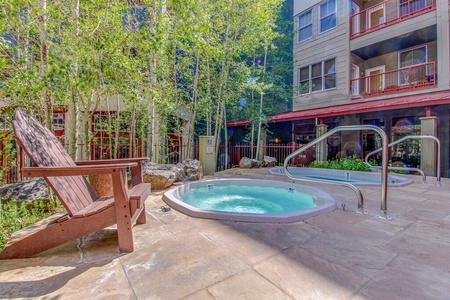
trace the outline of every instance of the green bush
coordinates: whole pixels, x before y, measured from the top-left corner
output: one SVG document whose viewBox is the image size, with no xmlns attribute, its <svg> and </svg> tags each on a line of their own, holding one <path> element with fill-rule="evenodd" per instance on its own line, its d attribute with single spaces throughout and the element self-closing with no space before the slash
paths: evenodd
<svg viewBox="0 0 450 300">
<path fill-rule="evenodd" d="M 10 201 L 5 203 L 0 204 L 0 251 L 2 251 L 7 240 L 14 232 L 33 224 L 53 214 L 61 209 L 61 205 L 58 200 L 55 205 L 41 201 L 34 201 L 31 203 L 21 205 L 13 201 Z"/>
<path fill-rule="evenodd" d="M 369 172 L 371 171 L 370 167 L 366 164 L 365 164 L 364 160 L 351 157 L 353 158 L 345 158 L 337 160 L 332 160 L 324 162 L 319 161 L 315 161 L 309 164 L 310 169 L 311 168 L 315 168 L 334 169 L 341 170 L 362 171 Z"/>
</svg>

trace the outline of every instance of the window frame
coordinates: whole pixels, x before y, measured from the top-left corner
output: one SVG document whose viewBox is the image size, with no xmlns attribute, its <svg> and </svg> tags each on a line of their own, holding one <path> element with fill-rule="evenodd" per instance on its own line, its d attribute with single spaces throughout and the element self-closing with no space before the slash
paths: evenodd
<svg viewBox="0 0 450 300">
<path fill-rule="evenodd" d="M 398 3 L 398 17 L 407 16 L 408 16 L 417 12 L 423 10 L 429 6 L 426 0 L 399 0 Z M 415 10 L 407 10 L 406 13 L 402 13 L 402 9 L 405 7 L 407 8 L 413 6 L 411 5 L 416 5 L 420 8 L 416 8 Z M 414 2 L 416 3 L 411 3 Z"/>
<path fill-rule="evenodd" d="M 320 62 L 310 64 L 304 67 L 298 68 L 298 75 L 297 82 L 299 86 L 304 85 L 302 84 L 309 83 L 309 87 L 308 91 L 300 94 L 310 94 L 314 93 L 327 91 L 332 90 L 337 88 L 337 80 L 336 73 L 337 75 L 336 69 L 337 59 L 338 58 L 334 57 L 329 59 L 320 61 Z M 334 64 L 334 72 L 326 73 L 325 67 L 326 63 L 331 61 L 334 61 L 333 66 Z M 334 77 L 334 86 L 330 88 L 326 88 L 326 79 L 331 76 Z M 313 76 L 313 67 L 320 64 L 320 76 Z M 312 83 L 314 79 L 320 79 L 320 85 L 321 85 L 320 89 L 314 89 L 314 88 Z M 301 76 L 302 70 L 306 70 L 304 69 L 308 69 L 308 79 L 301 80 Z"/>
<path fill-rule="evenodd" d="M 54 130 L 64 130 L 65 123 L 64 114 L 62 113 L 53 113 L 52 120 L 52 125 Z"/>
<path fill-rule="evenodd" d="M 311 39 L 313 36 L 313 13 L 312 9 L 309 10 L 303 13 L 297 17 L 297 43 L 300 43 L 307 40 Z M 306 25 L 302 27 L 301 28 L 300 18 L 305 16 L 309 14 L 311 17 L 311 22 Z M 311 32 L 310 36 L 309 36 L 304 39 L 300 39 L 300 32 L 309 27 L 311 27 Z"/>
<path fill-rule="evenodd" d="M 337 0 L 326 0 L 319 5 L 318 16 L 319 23 L 318 33 L 321 34 L 322 34 L 331 30 L 337 27 Z M 322 20 L 323 20 L 333 15 L 334 15 L 335 17 L 335 22 L 336 22 L 334 26 L 330 28 L 325 29 L 324 31 L 322 28 Z M 334 1 L 334 9 L 332 13 L 330 13 L 323 17 L 321 17 L 322 7 L 322 6 L 327 5 L 328 7 L 328 3 L 331 1 Z"/>
<path fill-rule="evenodd" d="M 428 50 L 428 46 L 427 44 L 423 44 L 423 45 L 416 46 L 411 48 L 403 49 L 405 50 L 398 51 L 398 67 L 399 69 L 404 67 L 417 65 L 420 64 L 428 63 L 428 57 L 429 55 Z M 401 66 L 401 55 L 404 53 L 411 52 L 423 48 L 425 49 L 425 62 L 414 64 L 409 65 Z"/>
<path fill-rule="evenodd" d="M 428 46 L 427 44 L 423 44 L 418 46 L 417 46 L 398 51 L 397 61 L 398 65 L 398 69 L 415 66 L 416 65 L 427 64 L 429 61 L 429 55 Z M 415 51 L 416 50 L 420 49 L 422 48 L 426 49 L 425 50 L 425 62 L 418 63 L 414 64 L 401 66 L 402 60 L 401 62 L 401 58 L 402 54 Z M 403 86 L 417 82 L 418 81 L 408 82 L 404 82 L 404 80 L 402 80 L 402 75 L 400 71 L 398 74 L 398 84 L 399 86 Z M 426 75 L 428 75 L 428 71 L 426 68 Z"/>
</svg>

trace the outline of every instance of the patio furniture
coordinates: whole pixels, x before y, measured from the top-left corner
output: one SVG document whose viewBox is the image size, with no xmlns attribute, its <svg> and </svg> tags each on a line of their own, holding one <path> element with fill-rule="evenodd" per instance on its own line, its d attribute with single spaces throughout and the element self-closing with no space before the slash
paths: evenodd
<svg viewBox="0 0 450 300">
<path fill-rule="evenodd" d="M 145 200 L 150 194 L 150 184 L 143 182 L 141 163 L 148 158 L 123 159 L 92 161 L 73 161 L 57 138 L 46 128 L 19 108 L 14 114 L 13 125 L 18 145 L 23 148 L 35 166 L 21 169 L 25 177 L 44 177 L 49 185 L 65 207 L 66 213 L 56 215 L 15 233 L 5 246 L 4 250 L 0 254 L 0 259 L 28 257 L 113 225 L 117 224 L 118 245 L 121 252 L 130 252 L 134 250 L 132 229 L 133 225 L 146 223 L 145 206 Z M 96 174 L 111 174 L 114 196 L 98 197 L 84 176 Z M 130 170 L 132 188 L 128 188 L 126 169 Z"/>
</svg>

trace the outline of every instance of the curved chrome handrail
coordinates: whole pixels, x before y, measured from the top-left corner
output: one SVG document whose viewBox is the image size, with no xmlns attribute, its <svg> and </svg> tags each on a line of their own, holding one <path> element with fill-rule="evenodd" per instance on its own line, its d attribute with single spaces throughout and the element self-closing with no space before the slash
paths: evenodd
<svg viewBox="0 0 450 300">
<path fill-rule="evenodd" d="M 322 179 L 312 179 L 301 177 L 295 177 L 290 174 L 287 167 L 288 162 L 295 156 L 308 149 L 314 145 L 324 140 L 335 133 L 343 131 L 363 131 L 361 130 L 370 131 L 374 131 L 381 135 L 382 143 L 382 166 L 381 175 L 382 179 L 381 186 L 382 184 L 381 197 L 381 211 L 385 218 L 388 218 L 387 213 L 387 168 L 388 158 L 387 135 L 381 128 L 371 125 L 353 125 L 349 126 L 340 126 L 331 130 L 287 156 L 284 162 L 284 172 L 290 179 L 308 182 L 316 182 L 349 187 L 355 192 L 358 198 L 358 210 L 364 214 L 364 201 L 362 193 L 355 185 L 344 182 L 338 182 Z"/>
<path fill-rule="evenodd" d="M 413 135 L 409 136 L 406 136 L 389 144 L 388 145 L 388 149 L 389 148 L 406 140 L 411 139 L 430 139 L 434 140 L 437 144 L 438 148 L 437 159 L 437 176 L 438 185 L 441 185 L 441 144 L 439 139 L 433 136 L 425 135 Z M 388 167 L 389 170 L 399 170 L 412 171 L 416 171 L 420 173 L 422 177 L 423 183 L 426 183 L 426 176 L 424 172 L 419 168 L 399 167 Z M 378 169 L 382 167 L 379 166 L 373 166 L 369 164 L 368 159 L 371 156 L 383 150 L 380 148 L 367 154 L 365 158 L 365 162 L 369 167 Z"/>
</svg>

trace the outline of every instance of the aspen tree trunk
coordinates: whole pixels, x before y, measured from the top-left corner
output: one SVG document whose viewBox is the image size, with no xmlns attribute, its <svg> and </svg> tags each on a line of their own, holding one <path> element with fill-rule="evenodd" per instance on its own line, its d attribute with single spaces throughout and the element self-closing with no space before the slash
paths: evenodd
<svg viewBox="0 0 450 300">
<path fill-rule="evenodd" d="M 48 49 L 46 28 L 47 26 L 47 0 L 39 0 L 39 7 L 41 15 L 38 16 L 38 25 L 40 44 L 39 42 L 40 54 L 40 70 L 41 74 L 45 74 L 47 70 L 48 66 Z M 52 121 L 53 119 L 53 105 L 51 97 L 49 93 L 49 87 L 47 86 L 39 93 L 41 98 L 44 112 L 44 123 L 46 127 L 53 131 Z"/>
<path fill-rule="evenodd" d="M 224 169 L 227 169 L 228 167 L 228 136 L 227 125 L 226 108 L 224 104 L 223 108 L 224 124 L 224 148 L 225 146 L 224 153 Z"/>
<path fill-rule="evenodd" d="M 211 100 L 211 81 L 210 64 L 208 60 L 207 65 L 207 83 L 208 81 L 207 88 L 207 99 L 210 100 Z M 207 112 L 207 135 L 207 136 L 211 136 L 212 132 L 212 114 L 209 109 Z"/>
<path fill-rule="evenodd" d="M 83 127 L 85 151 L 84 150 L 85 159 L 90 160 L 91 158 L 91 144 L 93 135 L 92 128 L 92 118 L 94 113 L 97 109 L 101 97 L 99 91 L 97 90 L 90 95 L 86 105 L 83 109 L 82 120 L 78 120 L 84 125 Z M 81 93 L 78 93 L 81 100 Z"/>
<path fill-rule="evenodd" d="M 191 150 L 193 142 L 195 124 L 196 116 L 197 105 L 198 95 L 199 70 L 199 64 L 200 60 L 197 56 L 196 62 L 196 66 L 194 78 L 193 91 L 193 96 L 194 106 L 191 113 L 188 124 L 188 137 L 186 153 L 186 157 L 189 158 L 191 157 Z M 181 143 L 180 146 L 181 148 Z"/>
<path fill-rule="evenodd" d="M 226 84 L 228 76 L 227 54 L 224 50 L 222 57 L 222 61 L 221 76 L 218 93 L 218 105 L 217 109 L 215 133 L 214 135 L 216 139 L 215 152 L 215 162 L 217 162 L 218 155 L 220 143 L 220 132 L 222 128 L 222 121 L 224 117 L 224 112 L 225 102 L 223 98 L 224 84 Z M 229 36 L 229 25 L 227 25 L 224 40 L 224 44 L 227 45 Z"/>
<path fill-rule="evenodd" d="M 137 157 L 137 145 L 135 145 L 136 131 L 136 116 L 135 105 L 131 110 L 130 130 L 129 137 L 129 158 Z"/>
<path fill-rule="evenodd" d="M 154 154 L 155 150 L 153 146 L 154 145 L 155 113 L 154 101 L 152 93 L 150 93 L 149 96 L 148 114 L 150 117 L 150 121 L 147 127 L 147 143 L 146 156 L 149 157 L 151 162 L 156 162 Z M 155 55 L 156 55 L 154 51 L 152 51 L 151 56 L 151 63 L 148 74 L 149 78 L 150 86 L 150 90 L 153 90 L 156 84 L 156 78 L 154 70 L 156 67 L 156 60 Z"/>
<path fill-rule="evenodd" d="M 260 147 L 261 147 L 261 128 L 262 122 L 261 117 L 262 119 L 263 111 L 264 91 L 264 86 L 263 86 L 260 93 L 260 97 L 259 118 L 258 127 L 257 140 L 256 159 L 262 159 L 262 155 Z M 266 71 L 266 64 L 268 48 L 266 47 L 265 46 L 264 53 L 263 74 L 263 79 Z M 264 84 L 264 79 L 261 83 Z"/>
<path fill-rule="evenodd" d="M 71 157 L 76 161 L 77 155 L 77 122 L 79 119 L 78 110 L 78 102 L 76 96 L 76 90 L 72 89 L 71 97 L 68 104 L 67 118 L 66 129 L 66 137 L 68 144 L 68 152 Z M 78 37 L 79 31 L 78 27 L 79 21 L 79 0 L 72 0 L 72 16 L 74 24 L 74 31 L 73 33 L 75 37 Z M 79 72 L 76 65 L 75 67 L 75 73 Z"/>
<path fill-rule="evenodd" d="M 119 95 L 116 95 L 117 105 L 117 109 L 115 117 L 114 139 L 114 147 L 110 150 L 114 149 L 114 151 L 112 151 L 112 157 L 113 159 L 117 159 L 118 157 L 119 146 L 120 128 L 120 118 L 121 110 L 120 103 L 120 99 Z"/>
</svg>

